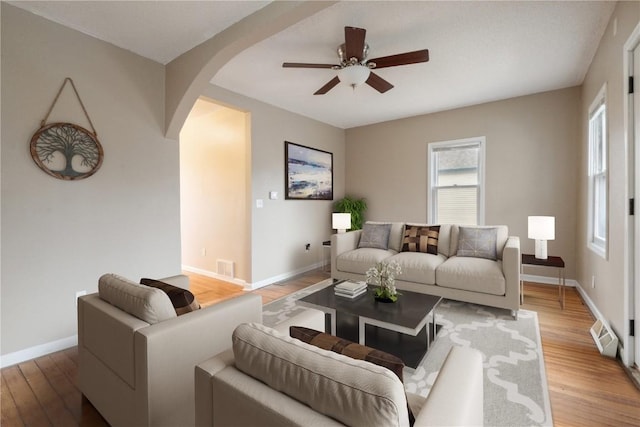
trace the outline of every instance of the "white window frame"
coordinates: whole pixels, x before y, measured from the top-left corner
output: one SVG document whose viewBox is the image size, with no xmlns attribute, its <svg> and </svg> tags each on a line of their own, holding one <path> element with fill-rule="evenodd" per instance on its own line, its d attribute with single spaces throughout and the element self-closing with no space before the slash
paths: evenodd
<svg viewBox="0 0 640 427">
<path fill-rule="evenodd" d="M 604 84 L 589 107 L 589 112 L 587 124 L 588 146 L 588 163 L 587 167 L 588 189 L 588 227 L 587 244 L 588 248 L 600 256 L 607 259 L 608 253 L 609 213 L 608 204 L 609 196 L 608 153 L 608 131 L 606 85 Z M 605 225 L 605 237 L 597 236 L 596 229 L 596 220 L 597 211 L 596 204 L 595 183 L 598 178 L 604 178 L 605 182 L 603 200 L 604 205 Z M 592 119 L 601 114 L 603 121 L 602 149 L 601 153 L 596 153 L 597 148 L 592 133 L 593 130 Z M 603 157 L 602 167 L 598 169 L 595 159 L 597 154 Z"/>
<path fill-rule="evenodd" d="M 452 149 L 468 147 L 471 145 L 478 145 L 479 149 L 478 158 L 478 186 L 477 225 L 484 225 L 485 215 L 485 157 L 486 136 L 477 137 L 446 141 L 434 142 L 428 144 L 428 163 L 429 169 L 427 186 L 428 190 L 427 200 L 428 224 L 434 224 L 439 223 L 437 216 L 437 205 L 435 201 L 436 190 L 440 187 L 435 186 L 437 179 L 436 175 L 437 171 L 435 160 L 434 152 L 446 149 Z"/>
</svg>

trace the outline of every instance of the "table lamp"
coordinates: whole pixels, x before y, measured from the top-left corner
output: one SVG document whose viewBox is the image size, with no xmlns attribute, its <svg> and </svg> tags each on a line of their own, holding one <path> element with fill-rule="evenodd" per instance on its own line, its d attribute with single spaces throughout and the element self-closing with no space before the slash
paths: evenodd
<svg viewBox="0 0 640 427">
<path fill-rule="evenodd" d="M 332 228 L 337 230 L 338 233 L 344 233 L 347 229 L 351 229 L 351 213 L 332 213 Z"/>
<path fill-rule="evenodd" d="M 540 259 L 547 259 L 547 240 L 555 240 L 555 217 L 549 216 L 528 216 L 528 238 L 535 239 L 535 258 Z"/>
</svg>

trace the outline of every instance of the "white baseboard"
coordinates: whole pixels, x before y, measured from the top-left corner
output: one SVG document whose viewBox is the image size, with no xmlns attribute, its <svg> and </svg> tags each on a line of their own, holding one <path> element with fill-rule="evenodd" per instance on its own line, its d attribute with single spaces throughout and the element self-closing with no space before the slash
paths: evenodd
<svg viewBox="0 0 640 427">
<path fill-rule="evenodd" d="M 245 288 L 247 287 L 247 283 L 243 280 L 222 275 L 206 270 L 186 265 L 182 265 L 181 268 L 186 271 L 223 281 L 242 286 Z"/>
<path fill-rule="evenodd" d="M 525 274 L 521 274 L 521 278 L 526 282 L 532 282 L 553 285 L 558 286 L 558 278 L 556 277 L 541 276 L 535 275 Z M 574 287 L 578 286 L 578 281 L 571 279 L 565 279 L 565 286 L 569 286 Z"/>
<path fill-rule="evenodd" d="M 324 262 L 320 262 L 313 264 L 291 272 L 281 274 L 273 277 L 249 284 L 244 288 L 248 290 L 253 290 L 276 283 L 302 274 L 311 271 L 315 270 L 324 266 Z"/>
<path fill-rule="evenodd" d="M 314 264 L 313 264 L 294 271 L 285 273 L 262 280 L 257 282 L 251 283 L 238 279 L 234 279 L 209 271 L 185 265 L 181 265 L 183 270 L 224 281 L 245 287 L 244 290 L 249 291 L 258 289 L 302 274 L 325 266 L 323 262 L 319 262 Z"/>
<path fill-rule="evenodd" d="M 77 345 L 79 336 L 75 335 L 70 337 L 65 338 L 55 341 L 39 345 L 15 352 L 0 356 L 0 367 L 3 368 L 40 357 L 48 354 L 66 349 Z"/>
</svg>

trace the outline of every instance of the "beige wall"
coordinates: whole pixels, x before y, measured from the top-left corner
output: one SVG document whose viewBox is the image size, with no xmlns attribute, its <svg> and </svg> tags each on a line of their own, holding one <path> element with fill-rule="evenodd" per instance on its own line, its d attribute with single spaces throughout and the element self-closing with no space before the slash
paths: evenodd
<svg viewBox="0 0 640 427">
<path fill-rule="evenodd" d="M 625 250 L 625 224 L 627 220 L 627 197 L 625 189 L 627 184 L 628 164 L 625 142 L 624 115 L 623 47 L 631 33 L 640 21 L 640 2 L 619 2 L 616 7 L 583 83 L 580 110 L 580 124 L 581 136 L 578 151 L 578 176 L 577 237 L 576 241 L 577 261 L 577 278 L 588 295 L 603 315 L 611 324 L 618 335 L 623 338 L 625 302 L 624 298 L 625 274 L 624 254 Z M 588 118 L 589 106 L 605 82 L 607 86 L 607 112 L 609 145 L 608 149 L 609 157 L 609 199 L 608 203 L 609 221 L 608 258 L 604 259 L 587 248 L 587 217 L 588 195 L 587 169 L 588 149 Z M 595 288 L 591 288 L 591 276 L 595 277 Z M 617 31 L 614 36 L 614 26 Z"/>
<path fill-rule="evenodd" d="M 180 272 L 178 143 L 163 138 L 164 88 L 164 69 L 161 65 L 18 9 L 3 2 L 1 27 L 2 53 L 2 129 L 1 138 L 2 234 L 1 355 L 72 337 L 76 334 L 75 291 L 96 292 L 98 276 L 107 272 L 118 273 L 136 280 L 143 276 L 159 277 Z M 95 175 L 84 180 L 68 182 L 50 177 L 36 166 L 29 153 L 29 142 L 66 76 L 72 77 L 94 124 L 105 153 L 102 167 Z M 89 127 L 68 86 L 49 120 L 68 121 Z"/>
<path fill-rule="evenodd" d="M 344 130 L 310 119 L 212 85 L 202 94 L 212 99 L 249 112 L 251 117 L 251 162 L 252 184 L 250 205 L 251 213 L 251 283 L 258 285 L 287 274 L 304 271 L 320 264 L 325 255 L 321 243 L 329 238 L 331 232 L 330 215 L 332 208 L 332 201 L 284 200 L 285 187 L 284 140 L 334 153 L 334 199 L 344 196 L 345 177 Z M 278 200 L 269 200 L 269 191 L 278 191 Z M 256 199 L 263 199 L 264 208 L 256 208 Z M 307 253 L 304 248 L 306 243 L 311 243 L 311 250 Z"/>
<path fill-rule="evenodd" d="M 217 260 L 232 261 L 235 266 L 235 278 L 246 282 L 250 275 L 247 200 L 249 158 L 247 149 L 249 142 L 247 113 L 221 106 L 201 98 L 194 106 L 180 133 L 181 216 L 182 265 L 191 270 L 217 274 Z"/>
<path fill-rule="evenodd" d="M 346 166 L 347 194 L 366 198 L 369 206 L 366 219 L 427 222 L 427 148 L 429 143 L 480 136 L 486 136 L 486 195 L 485 224 L 507 224 L 512 235 L 520 236 L 522 252 L 534 253 L 534 242 L 527 238 L 527 215 L 551 215 L 556 217 L 556 240 L 548 242 L 548 253 L 561 255 L 567 263 L 567 277 L 575 278 L 575 217 L 576 195 L 575 189 L 578 134 L 579 87 L 560 90 L 367 126 L 347 130 Z M 543 275 L 551 275 L 555 273 L 542 270 L 529 273 Z"/>
</svg>

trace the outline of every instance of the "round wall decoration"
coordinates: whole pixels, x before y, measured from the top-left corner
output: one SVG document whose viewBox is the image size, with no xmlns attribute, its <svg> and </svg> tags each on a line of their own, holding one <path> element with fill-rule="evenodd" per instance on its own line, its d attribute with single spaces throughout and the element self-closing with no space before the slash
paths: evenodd
<svg viewBox="0 0 640 427">
<path fill-rule="evenodd" d="M 40 128 L 32 137 L 30 148 L 32 157 L 37 165 L 44 171 L 54 177 L 65 180 L 76 180 L 86 178 L 94 174 L 101 166 L 104 152 L 101 145 L 94 134 L 79 126 L 69 123 L 53 123 Z"/>
<path fill-rule="evenodd" d="M 56 178 L 66 180 L 79 180 L 93 175 L 101 166 L 104 154 L 103 149 L 97 138 L 97 134 L 75 87 L 74 83 L 70 78 L 66 78 L 40 127 L 32 137 L 30 145 L 31 156 L 37 165 L 48 174 Z M 70 123 L 59 123 L 45 124 L 67 81 L 70 82 L 78 100 L 93 131 L 92 132 L 80 126 Z"/>
</svg>

